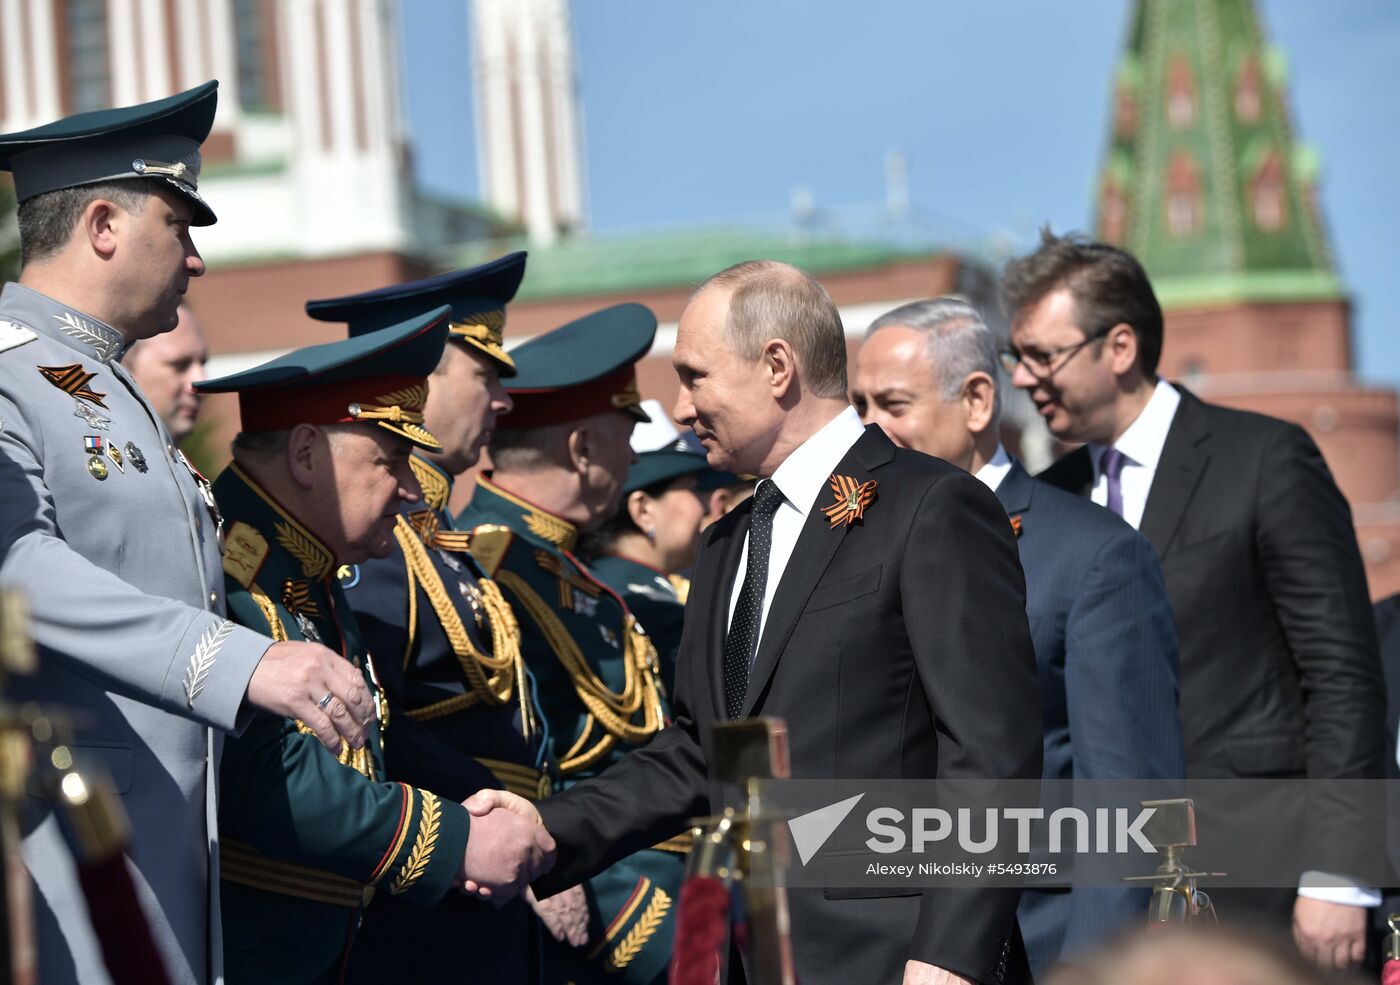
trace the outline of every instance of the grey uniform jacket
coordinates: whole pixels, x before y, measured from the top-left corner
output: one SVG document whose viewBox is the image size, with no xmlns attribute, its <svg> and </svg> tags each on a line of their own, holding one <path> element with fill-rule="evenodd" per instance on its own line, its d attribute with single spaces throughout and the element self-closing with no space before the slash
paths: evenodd
<svg viewBox="0 0 1400 985">
<path fill-rule="evenodd" d="M 0 294 L 0 582 L 26 589 L 32 608 L 41 669 L 34 678 L 12 680 L 11 700 L 35 700 L 70 715 L 76 726 L 75 756 L 106 769 L 115 782 L 133 829 L 129 867 L 174 983 L 220 981 L 215 784 L 221 734 L 241 725 L 241 702 L 254 667 L 272 641 L 226 621 L 217 527 L 191 470 L 176 452 L 163 425 L 118 362 L 123 338 L 109 326 L 12 282 Z M 24 856 L 34 880 L 42 982 L 107 982 L 66 845 L 49 806 L 31 796 L 26 805 Z"/>
</svg>

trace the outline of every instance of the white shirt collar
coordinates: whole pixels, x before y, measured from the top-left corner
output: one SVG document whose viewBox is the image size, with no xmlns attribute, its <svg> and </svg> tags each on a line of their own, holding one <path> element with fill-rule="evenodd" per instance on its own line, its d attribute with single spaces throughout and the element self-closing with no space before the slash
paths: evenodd
<svg viewBox="0 0 1400 985">
<path fill-rule="evenodd" d="M 794 450 L 773 473 L 771 479 L 784 495 L 785 499 L 804 516 L 810 511 L 834 470 L 865 430 L 855 409 L 848 406 Z"/>
<path fill-rule="evenodd" d="M 1173 419 L 1180 402 L 1180 393 L 1166 381 L 1159 378 L 1150 399 L 1138 416 L 1113 445 L 1129 462 L 1143 467 L 1154 475 Z M 1089 447 L 1096 478 L 1100 473 L 1099 465 L 1105 446 L 1092 444 Z"/>
<path fill-rule="evenodd" d="M 991 491 L 996 491 L 1012 467 L 1012 462 L 1002 445 L 998 443 L 994 456 L 975 473 L 975 477 L 986 485 Z"/>
</svg>

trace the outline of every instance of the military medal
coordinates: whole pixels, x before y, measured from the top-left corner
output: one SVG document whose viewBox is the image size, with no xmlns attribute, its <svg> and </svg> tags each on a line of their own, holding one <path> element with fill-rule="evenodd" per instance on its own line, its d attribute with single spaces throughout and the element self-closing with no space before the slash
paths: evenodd
<svg viewBox="0 0 1400 985">
<path fill-rule="evenodd" d="M 124 450 L 127 460 L 131 463 L 138 473 L 145 474 L 148 470 L 148 466 L 143 454 L 139 448 L 129 441 L 124 445 Z"/>
<path fill-rule="evenodd" d="M 473 616 L 478 627 L 483 625 L 481 593 L 475 586 L 470 586 L 464 581 L 459 580 L 458 585 L 460 593 L 468 603 L 472 611 Z"/>
<path fill-rule="evenodd" d="M 74 415 L 83 419 L 88 426 L 100 430 L 110 430 L 111 418 L 104 417 L 93 407 L 79 399 L 75 399 L 75 408 Z"/>
<path fill-rule="evenodd" d="M 293 615 L 304 638 L 315 643 L 323 643 L 322 638 L 311 617 L 321 615 L 320 608 L 312 597 L 309 583 L 292 579 L 287 579 L 283 582 L 281 602 Z"/>
<path fill-rule="evenodd" d="M 202 498 L 211 517 L 215 524 L 217 534 L 222 542 L 224 520 L 212 493 L 212 486 L 181 451 L 177 450 L 176 454 L 195 480 Z"/>
<path fill-rule="evenodd" d="M 829 519 L 832 529 L 842 524 L 849 525 L 863 518 L 865 510 L 874 500 L 877 483 L 874 479 L 859 484 L 852 477 L 832 474 L 829 480 L 830 486 L 835 496 L 835 501 L 821 510 Z"/>
<path fill-rule="evenodd" d="M 322 643 L 322 639 L 318 630 L 315 625 L 305 613 L 297 612 L 294 615 L 301 633 L 304 638 L 309 641 L 315 643 Z"/>
<path fill-rule="evenodd" d="M 101 435 L 88 435 L 83 437 L 84 449 L 88 456 L 87 469 L 99 481 L 106 479 L 109 473 L 108 468 L 103 456 L 107 447 L 107 442 Z"/>
</svg>

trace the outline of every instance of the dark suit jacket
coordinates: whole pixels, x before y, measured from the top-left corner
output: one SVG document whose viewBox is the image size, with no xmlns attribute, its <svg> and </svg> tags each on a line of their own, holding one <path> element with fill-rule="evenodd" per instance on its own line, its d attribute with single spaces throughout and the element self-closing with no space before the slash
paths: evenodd
<svg viewBox="0 0 1400 985">
<path fill-rule="evenodd" d="M 1298 426 L 1269 417 L 1206 404 L 1181 387 L 1181 400 L 1161 455 L 1140 527 L 1160 558 L 1176 621 L 1181 663 L 1181 705 L 1188 777 L 1378 778 L 1383 775 L 1383 688 L 1366 581 L 1349 509 L 1313 440 Z M 1329 792 L 1279 820 L 1267 834 L 1277 838 L 1280 867 L 1347 873 L 1346 854 L 1371 831 L 1344 797 Z M 1087 495 L 1094 479 L 1088 449 L 1080 448 L 1060 460 L 1041 476 L 1059 487 Z"/>
<path fill-rule="evenodd" d="M 995 490 L 1010 516 L 1020 518 L 1019 552 L 1027 586 L 1027 611 L 1039 671 L 1044 722 L 1043 776 L 1049 780 L 1174 778 L 1184 775 L 1183 748 L 1178 706 L 1178 655 L 1174 625 L 1161 570 L 1150 544 L 1121 519 L 1087 501 L 1031 477 L 1017 462 Z M 1098 943 L 1118 928 L 1145 921 L 1149 890 L 1126 888 L 1024 892 L 1018 913 L 1032 967 L 1038 978 L 1056 961 Z"/>
<path fill-rule="evenodd" d="M 776 590 L 759 645 L 742 716 L 773 715 L 788 723 L 794 778 L 1034 778 L 1040 775 L 1040 707 L 1025 611 L 1024 583 L 1011 530 L 1001 504 L 977 479 L 943 461 L 896 448 L 878 427 L 870 427 L 843 459 L 835 473 L 878 482 L 877 497 L 861 522 L 833 529 L 821 511 L 830 499 L 818 497 Z M 602 775 L 538 805 L 560 848 L 558 866 L 536 886 L 554 892 L 711 810 L 704 748 L 714 722 L 723 720 L 722 652 L 730 597 L 752 507 L 746 503 L 707 530 L 697 559 L 677 667 L 676 723 Z M 793 944 L 799 979 L 806 985 L 897 982 L 910 958 L 938 965 L 980 981 L 1015 980 L 1024 965 L 1015 928 L 1016 889 L 946 889 L 928 893 L 916 887 L 886 890 L 804 890 L 791 893 Z"/>
</svg>

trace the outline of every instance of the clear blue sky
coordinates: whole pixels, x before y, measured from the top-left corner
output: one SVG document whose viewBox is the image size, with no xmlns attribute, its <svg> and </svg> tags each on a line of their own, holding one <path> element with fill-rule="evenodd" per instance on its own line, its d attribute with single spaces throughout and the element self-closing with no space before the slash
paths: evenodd
<svg viewBox="0 0 1400 985">
<path fill-rule="evenodd" d="M 595 231 L 784 214 L 793 185 L 808 186 L 820 207 L 882 200 L 885 151 L 897 146 L 907 154 L 912 204 L 950 228 L 1029 245 L 1038 224 L 1084 229 L 1092 221 L 1091 192 L 1105 143 L 1110 81 L 1130 10 L 1129 0 L 993 0 L 952 3 L 945 0 L 573 0 L 572 11 L 581 78 L 590 218 Z M 1357 366 L 1365 379 L 1400 386 L 1400 8 L 1394 0 L 1258 0 L 1267 31 L 1288 57 L 1295 130 L 1322 153 L 1321 198 L 1340 272 L 1354 295 Z M 405 0 L 406 94 L 419 176 L 431 188 L 468 197 L 479 193 L 472 107 L 468 0 Z"/>
</svg>

